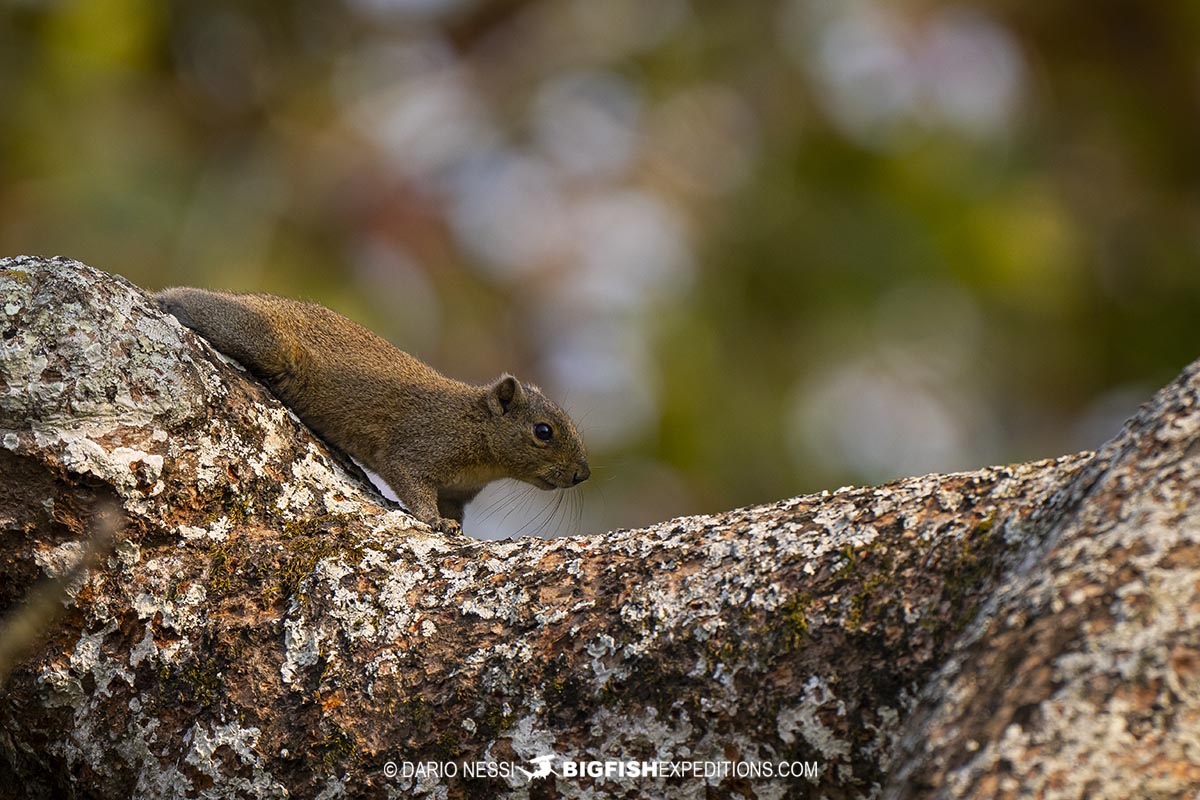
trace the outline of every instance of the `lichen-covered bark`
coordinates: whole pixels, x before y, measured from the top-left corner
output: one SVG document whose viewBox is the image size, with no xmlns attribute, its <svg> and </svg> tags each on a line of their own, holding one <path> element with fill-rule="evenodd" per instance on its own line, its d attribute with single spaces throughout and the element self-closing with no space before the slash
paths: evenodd
<svg viewBox="0 0 1200 800">
<path fill-rule="evenodd" d="M 1046 532 L 995 590 L 938 675 L 926 688 L 920 711 L 908 721 L 904 744 L 888 797 L 1068 798 L 1195 797 L 1200 781 L 1200 361 L 1143 408 L 1045 508 Z"/>
<path fill-rule="evenodd" d="M 569 538 L 483 542 L 437 534 L 388 504 L 257 384 L 156 308 L 138 287 L 73 261 L 23 258 L 0 261 L 0 613 L 16 607 L 37 579 L 69 569 L 97 501 L 115 496 L 128 521 L 110 557 L 75 594 L 64 616 L 0 691 L 0 794 L 93 797 L 877 797 L 885 792 L 986 796 L 1015 782 L 1062 780 L 1041 759 L 1051 752 L 1063 768 L 1082 757 L 1096 773 L 1137 769 L 1179 782 L 1190 754 L 1200 649 L 1194 635 L 1195 555 L 1192 372 L 1187 374 L 1103 453 L 827 493 L 630 531 Z M 574 759 L 817 761 L 815 780 L 541 779 L 417 780 L 384 775 L 386 761 L 528 760 L 551 752 Z M 1162 759 L 1144 765 L 1122 737 L 1155 737 Z"/>
</svg>

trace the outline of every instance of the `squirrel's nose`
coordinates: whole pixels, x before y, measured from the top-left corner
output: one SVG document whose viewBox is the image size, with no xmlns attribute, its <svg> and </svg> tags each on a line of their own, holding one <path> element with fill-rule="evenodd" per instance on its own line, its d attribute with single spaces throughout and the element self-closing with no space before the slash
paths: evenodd
<svg viewBox="0 0 1200 800">
<path fill-rule="evenodd" d="M 587 463 L 583 462 L 575 472 L 573 478 L 573 483 L 576 485 L 586 480 L 590 477 L 590 469 Z"/>
</svg>

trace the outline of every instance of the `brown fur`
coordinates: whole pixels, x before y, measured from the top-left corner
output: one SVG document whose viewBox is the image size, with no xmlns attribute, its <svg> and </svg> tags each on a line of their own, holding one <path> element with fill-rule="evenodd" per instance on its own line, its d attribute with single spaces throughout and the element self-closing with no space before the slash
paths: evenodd
<svg viewBox="0 0 1200 800">
<path fill-rule="evenodd" d="M 463 518 L 463 506 L 493 479 L 515 478 L 545 489 L 570 487 L 590 476 L 584 446 L 569 416 L 536 389 L 506 374 L 489 386 L 474 386 L 448 378 L 354 322 L 322 306 L 264 294 L 234 294 L 189 288 L 172 288 L 155 295 L 161 307 L 263 380 L 310 428 L 378 474 L 417 518 L 443 530 L 457 530 Z M 534 425 L 550 424 L 554 437 L 546 443 L 535 437 Z"/>
</svg>

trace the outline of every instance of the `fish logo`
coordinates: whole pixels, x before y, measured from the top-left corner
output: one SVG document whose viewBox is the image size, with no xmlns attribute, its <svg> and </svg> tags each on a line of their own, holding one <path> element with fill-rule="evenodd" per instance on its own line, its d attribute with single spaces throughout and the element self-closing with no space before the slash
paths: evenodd
<svg viewBox="0 0 1200 800">
<path fill-rule="evenodd" d="M 553 760 L 558 757 L 554 754 L 550 754 L 540 756 L 531 760 L 531 763 L 536 766 L 536 770 L 531 771 L 519 766 L 517 768 L 526 775 L 529 780 L 546 777 L 555 774 L 552 765 Z"/>
</svg>

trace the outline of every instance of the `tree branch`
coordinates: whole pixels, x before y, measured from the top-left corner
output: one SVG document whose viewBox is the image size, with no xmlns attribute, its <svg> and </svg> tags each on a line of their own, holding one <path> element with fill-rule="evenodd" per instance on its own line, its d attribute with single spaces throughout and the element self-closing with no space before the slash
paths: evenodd
<svg viewBox="0 0 1200 800">
<path fill-rule="evenodd" d="M 1013 781 L 1049 782 L 1057 773 L 1039 766 L 1048 748 L 1066 766 L 1083 751 L 1089 767 L 1138 768 L 1111 721 L 1162 733 L 1156 779 L 1181 781 L 1185 731 L 1195 729 L 1194 579 L 1195 370 L 1185 373 L 1101 453 L 828 493 L 596 536 L 487 542 L 438 535 L 385 501 L 261 387 L 124 281 L 67 259 L 0 260 L 3 339 L 0 343 L 0 610 L 9 612 L 88 535 L 89 510 L 103 496 L 116 496 L 128 521 L 114 550 L 0 692 L 0 786 L 22 786 L 30 795 L 272 797 L 536 797 L 598 795 L 771 797 L 992 796 Z M 526 777 L 522 772 L 471 779 L 391 776 L 387 762 L 527 762 L 550 753 L 573 760 L 817 762 L 810 778 Z M 1169 720 L 1146 711 L 1152 702 L 1187 713 Z"/>
</svg>

